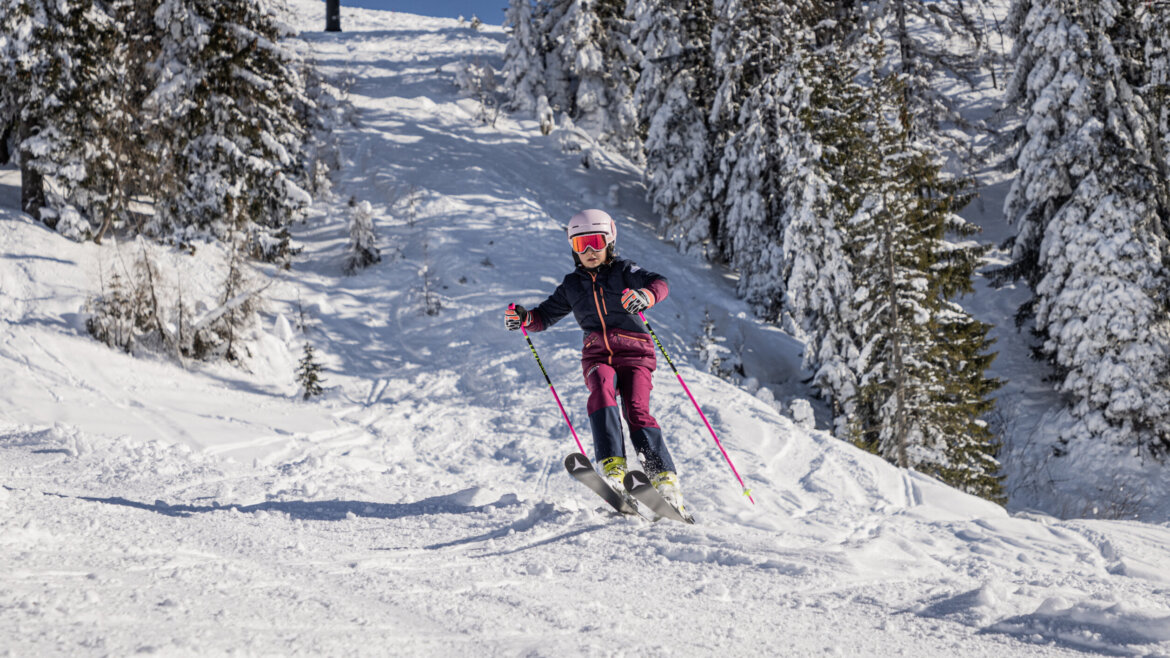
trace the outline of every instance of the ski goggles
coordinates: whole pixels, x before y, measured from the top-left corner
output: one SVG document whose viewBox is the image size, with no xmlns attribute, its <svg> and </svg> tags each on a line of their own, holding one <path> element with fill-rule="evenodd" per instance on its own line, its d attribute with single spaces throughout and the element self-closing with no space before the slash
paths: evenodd
<svg viewBox="0 0 1170 658">
<path fill-rule="evenodd" d="M 602 233 L 590 233 L 570 237 L 570 241 L 573 251 L 578 254 L 583 254 L 588 248 L 599 252 L 605 250 L 609 243 L 606 234 Z"/>
</svg>

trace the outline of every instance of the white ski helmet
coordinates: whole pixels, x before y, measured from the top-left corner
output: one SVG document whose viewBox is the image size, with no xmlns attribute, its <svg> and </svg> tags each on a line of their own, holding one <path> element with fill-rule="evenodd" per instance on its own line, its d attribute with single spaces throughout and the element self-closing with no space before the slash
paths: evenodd
<svg viewBox="0 0 1170 658">
<path fill-rule="evenodd" d="M 616 223 L 608 213 L 597 209 L 587 209 L 576 214 L 570 220 L 567 232 L 569 238 L 583 234 L 600 233 L 606 235 L 607 243 L 613 245 L 616 240 Z"/>
</svg>

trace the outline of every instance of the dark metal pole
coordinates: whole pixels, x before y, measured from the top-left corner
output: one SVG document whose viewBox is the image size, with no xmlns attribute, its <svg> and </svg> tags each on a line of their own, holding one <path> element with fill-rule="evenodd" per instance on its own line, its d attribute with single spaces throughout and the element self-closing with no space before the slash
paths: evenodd
<svg viewBox="0 0 1170 658">
<path fill-rule="evenodd" d="M 331 32 L 341 32 L 340 9 L 340 0 L 326 0 L 326 26 L 325 30 Z"/>
</svg>

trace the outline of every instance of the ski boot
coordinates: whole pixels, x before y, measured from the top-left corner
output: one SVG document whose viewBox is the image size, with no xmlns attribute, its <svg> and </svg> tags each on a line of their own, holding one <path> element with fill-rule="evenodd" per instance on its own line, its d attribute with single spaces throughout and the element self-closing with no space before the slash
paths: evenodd
<svg viewBox="0 0 1170 658">
<path fill-rule="evenodd" d="M 671 471 L 661 471 L 651 479 L 651 483 L 664 499 L 677 509 L 685 517 L 690 517 L 690 513 L 686 510 L 677 474 Z"/>
<path fill-rule="evenodd" d="M 614 456 L 605 459 L 601 461 L 601 465 L 604 477 L 607 483 L 616 491 L 625 497 L 627 493 L 623 484 L 623 479 L 627 472 L 626 466 L 627 462 L 626 457 Z"/>
</svg>

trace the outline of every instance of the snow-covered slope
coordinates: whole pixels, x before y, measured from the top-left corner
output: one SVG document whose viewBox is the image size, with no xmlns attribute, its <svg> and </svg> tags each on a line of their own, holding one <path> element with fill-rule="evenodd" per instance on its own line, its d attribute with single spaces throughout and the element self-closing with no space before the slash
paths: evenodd
<svg viewBox="0 0 1170 658">
<path fill-rule="evenodd" d="M 0 172 L 0 530 L 0 647 L 13 655 L 198 654 L 454 655 L 467 654 L 701 655 L 732 651 L 749 655 L 1075 655 L 1084 650 L 1123 654 L 1170 655 L 1170 527 L 1015 515 L 793 424 L 780 410 L 804 394 L 797 342 L 749 318 L 725 273 L 691 261 L 656 239 L 634 167 L 593 154 L 592 167 L 561 148 L 571 135 L 541 136 L 534 123 L 505 116 L 485 127 L 475 101 L 460 97 L 453 83 L 459 61 L 479 57 L 498 64 L 505 36 L 500 29 L 386 12 L 349 10 L 343 35 L 304 34 L 320 65 L 333 76 L 352 75 L 356 122 L 340 132 L 346 162 L 333 201 L 319 203 L 297 238 L 307 247 L 291 272 L 274 272 L 267 310 L 251 343 L 250 372 L 115 352 L 85 336 L 81 309 L 99 273 L 142 248 L 139 244 L 76 245 L 19 214 L 16 173 Z M 619 215 L 621 253 L 671 277 L 672 295 L 649 315 L 758 501 L 749 504 L 670 371 L 657 374 L 654 410 L 671 441 L 699 526 L 618 518 L 562 472 L 561 459 L 575 447 L 522 337 L 501 329 L 504 305 L 542 300 L 571 265 L 560 226 L 574 211 L 595 205 Z M 578 361 L 579 331 L 568 321 L 533 338 L 579 432 L 588 435 Z M 692 367 L 705 312 L 743 353 L 749 372 L 774 373 L 755 394 Z M 374 203 L 383 262 L 353 277 L 341 275 L 349 197 Z M 190 257 L 157 250 L 173 281 L 191 292 L 222 277 L 223 257 L 211 246 Z M 306 339 L 325 355 L 327 395 L 302 403 L 291 374 Z M 320 4 L 304 0 L 295 6 L 307 29 L 318 29 Z M 424 277 L 442 304 L 437 316 L 424 313 Z"/>
</svg>

